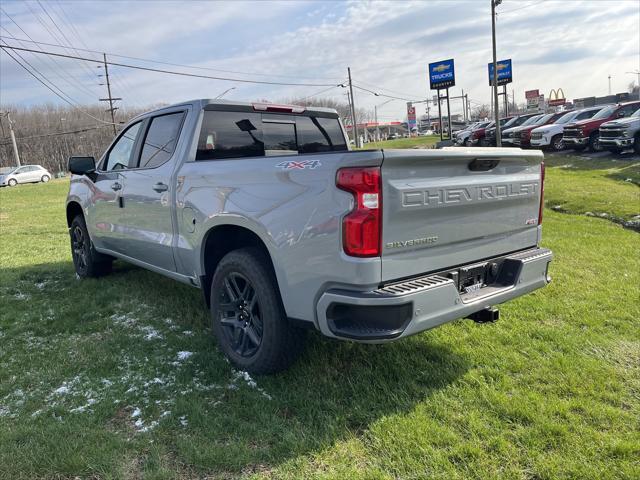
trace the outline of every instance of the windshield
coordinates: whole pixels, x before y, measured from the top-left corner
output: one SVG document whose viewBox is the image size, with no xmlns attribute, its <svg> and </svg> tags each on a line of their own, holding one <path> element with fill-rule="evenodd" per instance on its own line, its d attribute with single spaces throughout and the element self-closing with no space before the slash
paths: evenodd
<svg viewBox="0 0 640 480">
<path fill-rule="evenodd" d="M 538 115 L 536 116 L 531 117 L 521 124 L 521 126 L 526 126 L 534 124 L 542 116 Z"/>
<path fill-rule="evenodd" d="M 540 117 L 535 123 L 537 125 L 542 125 L 544 124 L 552 118 L 554 114 L 548 114 Z"/>
<path fill-rule="evenodd" d="M 640 117 L 640 107 L 639 109 L 635 111 L 631 117 Z"/>
<path fill-rule="evenodd" d="M 557 119 L 555 123 L 558 124 L 564 124 L 569 122 L 574 119 L 578 112 L 569 112 Z"/>
<path fill-rule="evenodd" d="M 611 116 L 616 109 L 618 107 L 613 105 L 603 109 L 591 118 L 595 120 L 607 118 Z"/>
<path fill-rule="evenodd" d="M 17 169 L 17 167 L 2 167 L 4 168 L 0 168 L 0 175 L 7 175 L 11 173 Z"/>
<path fill-rule="evenodd" d="M 519 117 L 514 117 L 510 119 L 503 125 L 504 128 L 508 128 L 517 125 L 517 120 L 518 122 Z M 524 122 L 524 119 L 523 120 Z"/>
</svg>

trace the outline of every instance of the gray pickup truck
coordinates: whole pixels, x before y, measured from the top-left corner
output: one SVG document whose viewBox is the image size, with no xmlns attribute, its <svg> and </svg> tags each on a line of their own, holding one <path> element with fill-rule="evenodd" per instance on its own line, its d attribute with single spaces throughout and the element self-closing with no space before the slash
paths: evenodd
<svg viewBox="0 0 640 480">
<path fill-rule="evenodd" d="M 287 368 L 301 351 L 306 329 L 316 329 L 328 337 L 373 343 L 396 340 L 466 316 L 480 322 L 497 319 L 497 305 L 547 285 L 551 251 L 540 247 L 544 169 L 542 153 L 517 149 L 449 148 L 438 150 L 350 150 L 344 130 L 335 110 L 279 105 L 196 100 L 147 113 L 128 122 L 98 162 L 92 157 L 71 157 L 68 164 L 72 175 L 66 209 L 74 266 L 79 277 L 94 277 L 110 272 L 113 259 L 121 259 L 201 289 L 211 314 L 211 328 L 223 353 L 239 368 L 254 373 L 271 373 Z"/>
<path fill-rule="evenodd" d="M 626 148 L 633 148 L 636 154 L 640 154 L 640 108 L 630 117 L 618 119 L 602 124 L 599 129 L 599 139 L 601 148 L 609 150 L 615 153 L 620 153 Z"/>
</svg>

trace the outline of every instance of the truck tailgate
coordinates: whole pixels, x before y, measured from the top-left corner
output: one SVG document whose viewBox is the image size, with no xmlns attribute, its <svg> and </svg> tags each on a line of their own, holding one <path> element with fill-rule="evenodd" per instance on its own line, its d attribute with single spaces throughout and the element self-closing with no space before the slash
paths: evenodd
<svg viewBox="0 0 640 480">
<path fill-rule="evenodd" d="M 538 217 L 541 191 L 541 162 L 544 156 L 538 151 L 524 151 L 513 148 L 476 148 L 472 149 L 446 148 L 439 150 L 385 150 L 382 167 L 383 211 L 382 250 L 382 281 L 389 281 L 469 263 L 536 245 L 539 237 Z"/>
</svg>

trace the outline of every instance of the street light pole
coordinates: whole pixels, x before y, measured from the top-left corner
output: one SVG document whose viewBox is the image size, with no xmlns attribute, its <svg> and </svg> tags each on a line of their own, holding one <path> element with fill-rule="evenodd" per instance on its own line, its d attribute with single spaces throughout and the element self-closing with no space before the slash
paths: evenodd
<svg viewBox="0 0 640 480">
<path fill-rule="evenodd" d="M 498 77 L 497 68 L 496 43 L 496 37 L 495 18 L 496 20 L 495 8 L 500 4 L 502 0 L 491 0 L 492 33 L 493 64 L 493 77 L 492 81 L 493 87 L 493 96 L 494 114 L 496 133 L 496 146 L 501 148 L 501 133 L 499 121 L 498 92 L 497 77 Z"/>
<path fill-rule="evenodd" d="M 610 95 L 612 94 L 611 87 L 611 75 L 609 75 L 608 78 L 608 94 Z"/>
<path fill-rule="evenodd" d="M 352 118 L 352 129 L 354 136 L 355 147 L 357 148 L 360 147 L 358 134 L 356 117 L 354 101 L 353 89 L 352 84 L 350 67 L 348 67 L 348 76 L 350 95 L 350 99 Z"/>
<path fill-rule="evenodd" d="M 216 99 L 220 99 L 225 95 L 232 90 L 233 90 L 237 87 L 231 87 L 215 97 L 213 98 Z"/>
</svg>

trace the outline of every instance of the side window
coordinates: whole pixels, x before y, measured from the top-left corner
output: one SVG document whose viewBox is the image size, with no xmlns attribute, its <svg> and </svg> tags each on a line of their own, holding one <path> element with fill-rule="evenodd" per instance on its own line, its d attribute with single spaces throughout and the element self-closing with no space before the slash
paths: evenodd
<svg viewBox="0 0 640 480">
<path fill-rule="evenodd" d="M 300 153 L 312 153 L 341 150 L 348 150 L 338 119 L 310 117 L 297 117 L 296 123 Z"/>
<path fill-rule="evenodd" d="M 26 167 L 22 167 L 13 171 L 13 174 L 21 174 L 27 172 Z"/>
<path fill-rule="evenodd" d="M 178 112 L 152 118 L 143 144 L 138 168 L 152 168 L 163 164 L 171 157 L 175 149 L 181 128 L 184 112 Z"/>
<path fill-rule="evenodd" d="M 294 122 L 281 123 L 277 122 L 264 122 L 263 123 L 263 129 L 265 156 L 288 155 L 298 154 L 298 145 L 296 137 L 296 126 Z"/>
<path fill-rule="evenodd" d="M 628 117 L 631 115 L 638 109 L 639 105 L 638 104 L 634 104 L 632 105 L 628 105 L 619 110 L 618 115 L 622 117 Z"/>
<path fill-rule="evenodd" d="M 265 151 L 262 132 L 262 123 L 260 114 L 239 112 L 205 111 L 197 148 L 196 160 L 207 160 L 263 156 Z"/>
<path fill-rule="evenodd" d="M 130 163 L 131 156 L 132 156 L 136 138 L 140 128 L 141 122 L 138 122 L 127 129 L 112 148 L 108 154 L 104 170 L 109 171 L 128 168 Z"/>
</svg>

